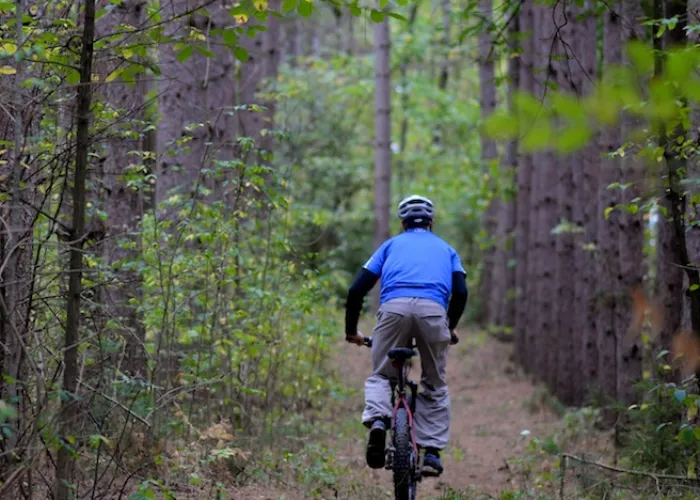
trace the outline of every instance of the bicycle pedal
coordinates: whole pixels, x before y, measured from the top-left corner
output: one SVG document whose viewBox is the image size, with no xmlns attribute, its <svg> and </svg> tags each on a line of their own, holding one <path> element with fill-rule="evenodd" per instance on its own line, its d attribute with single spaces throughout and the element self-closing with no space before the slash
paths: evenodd
<svg viewBox="0 0 700 500">
<path fill-rule="evenodd" d="M 389 448 L 386 450 L 385 461 L 385 469 L 388 470 L 392 470 L 393 468 L 393 449 Z"/>
</svg>

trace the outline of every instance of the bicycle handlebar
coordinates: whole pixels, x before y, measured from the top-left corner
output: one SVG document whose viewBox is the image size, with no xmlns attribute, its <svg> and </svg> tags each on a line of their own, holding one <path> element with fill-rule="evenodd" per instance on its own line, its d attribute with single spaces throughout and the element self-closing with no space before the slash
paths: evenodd
<svg viewBox="0 0 700 500">
<path fill-rule="evenodd" d="M 363 343 L 366 347 L 371 348 L 372 346 L 373 340 L 371 336 L 367 336 L 369 337 L 364 337 Z M 458 343 L 459 339 L 456 335 L 452 335 L 451 342 L 453 345 Z M 411 347 L 416 348 L 415 342 Z"/>
</svg>

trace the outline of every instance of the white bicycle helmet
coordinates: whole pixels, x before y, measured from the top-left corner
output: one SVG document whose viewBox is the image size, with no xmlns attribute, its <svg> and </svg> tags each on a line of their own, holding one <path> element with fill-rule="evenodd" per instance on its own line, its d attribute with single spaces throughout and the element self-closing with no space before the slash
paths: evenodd
<svg viewBox="0 0 700 500">
<path fill-rule="evenodd" d="M 397 212 L 399 217 L 402 221 L 411 220 L 420 223 L 425 220 L 423 219 L 432 220 L 434 215 L 434 206 L 431 200 L 425 197 L 417 195 L 412 195 L 405 198 L 399 203 Z"/>
</svg>

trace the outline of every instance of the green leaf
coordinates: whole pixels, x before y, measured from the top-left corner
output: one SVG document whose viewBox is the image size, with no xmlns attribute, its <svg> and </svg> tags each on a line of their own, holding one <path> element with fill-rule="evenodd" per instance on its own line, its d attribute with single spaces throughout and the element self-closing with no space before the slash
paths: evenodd
<svg viewBox="0 0 700 500">
<path fill-rule="evenodd" d="M 289 12 L 293 10 L 294 10 L 297 5 L 297 0 L 284 0 L 281 7 L 282 12 L 285 13 Z"/>
<path fill-rule="evenodd" d="M 383 12 L 375 9 L 372 9 L 370 15 L 371 20 L 376 23 L 380 23 L 384 21 L 387 15 Z"/>
<path fill-rule="evenodd" d="M 570 153 L 578 150 L 585 146 L 593 135 L 593 131 L 587 124 L 582 122 L 583 123 L 574 123 L 557 134 L 557 146 L 558 150 L 564 153 Z"/>
<path fill-rule="evenodd" d="M 700 289 L 700 285 L 696 284 L 694 284 L 689 287 L 690 292 L 691 291 L 694 291 Z"/>
<path fill-rule="evenodd" d="M 223 31 L 223 39 L 225 43 L 228 47 L 232 47 L 237 41 L 238 39 L 238 35 L 236 31 L 234 30 L 228 29 Z"/>
<path fill-rule="evenodd" d="M 191 56 L 193 52 L 193 48 L 191 45 L 187 45 L 180 51 L 176 54 L 176 57 L 179 62 L 184 62 L 191 57 Z"/>
<path fill-rule="evenodd" d="M 512 139 L 517 137 L 519 127 L 517 119 L 501 109 L 486 118 L 483 123 L 482 127 L 486 135 L 494 139 L 505 140 Z"/>
<path fill-rule="evenodd" d="M 234 55 L 239 61 L 244 62 L 248 61 L 249 57 L 249 55 L 247 51 L 243 48 L 239 46 L 240 47 L 235 47 L 234 51 Z"/>
<path fill-rule="evenodd" d="M 639 73 L 646 74 L 653 72 L 654 66 L 654 57 L 652 48 L 645 43 L 638 40 L 628 42 L 626 49 L 628 57 Z"/>
<path fill-rule="evenodd" d="M 204 56 L 208 58 L 213 59 L 215 58 L 215 54 L 209 49 L 205 47 L 201 46 L 197 46 L 196 48 L 199 53 Z"/>
<path fill-rule="evenodd" d="M 66 81 L 69 85 L 74 85 L 80 82 L 80 73 L 76 70 L 72 68 L 71 68 L 67 70 Z"/>
<path fill-rule="evenodd" d="M 390 17 L 400 20 L 404 22 L 408 22 L 408 19 L 400 14 L 399 14 L 396 12 L 389 12 L 386 14 Z"/>
<path fill-rule="evenodd" d="M 685 426 L 679 433 L 678 438 L 679 441 L 688 446 L 693 445 L 695 441 L 695 437 L 693 429 L 689 426 Z"/>
<path fill-rule="evenodd" d="M 357 4 L 353 4 L 349 6 L 349 9 L 351 13 L 354 17 L 358 17 L 360 16 L 362 12 L 360 8 Z"/>
<path fill-rule="evenodd" d="M 298 6 L 297 5 L 297 10 L 300 15 L 304 17 L 308 17 L 312 14 L 313 8 L 312 4 L 309 2 L 305 0 L 300 0 Z"/>
</svg>

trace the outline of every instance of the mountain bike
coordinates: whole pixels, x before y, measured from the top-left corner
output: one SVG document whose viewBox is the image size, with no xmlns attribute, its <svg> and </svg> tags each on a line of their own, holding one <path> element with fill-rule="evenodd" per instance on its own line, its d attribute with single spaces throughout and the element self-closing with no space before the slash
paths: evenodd
<svg viewBox="0 0 700 500">
<path fill-rule="evenodd" d="M 391 398 L 393 409 L 390 428 L 391 432 L 391 439 L 386 451 L 385 469 L 393 471 L 395 500 L 414 500 L 416 496 L 417 485 L 421 480 L 419 449 L 415 439 L 413 415 L 415 414 L 415 407 L 418 385 L 413 381 L 408 379 L 408 368 L 405 363 L 415 355 L 414 345 L 410 347 L 397 347 L 390 350 L 387 355 L 392 362 L 392 366 L 397 369 L 397 379 L 391 381 Z M 372 347 L 372 337 L 365 337 L 364 344 L 368 347 Z"/>
</svg>

